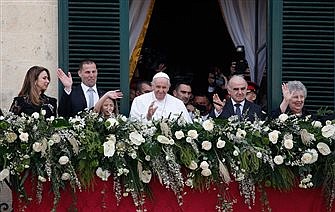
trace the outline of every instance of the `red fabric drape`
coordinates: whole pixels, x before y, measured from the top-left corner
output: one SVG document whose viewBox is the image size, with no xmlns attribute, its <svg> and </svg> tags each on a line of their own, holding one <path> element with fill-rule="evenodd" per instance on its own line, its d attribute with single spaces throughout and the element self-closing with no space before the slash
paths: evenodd
<svg viewBox="0 0 335 212">
<path fill-rule="evenodd" d="M 187 212 L 195 211 L 200 212 L 207 212 L 216 211 L 216 205 L 218 200 L 217 195 L 218 191 L 215 187 L 203 192 L 191 190 L 187 187 L 185 190 L 183 205 L 179 206 L 175 196 L 172 191 L 165 188 L 156 181 L 150 183 L 153 196 L 153 200 L 147 199 L 145 205 L 146 211 L 161 212 L 176 212 L 180 211 Z M 296 188 L 289 192 L 282 192 L 271 189 L 267 189 L 268 198 L 272 212 L 280 212 L 284 211 L 291 212 L 326 212 L 326 208 L 323 199 L 323 195 L 320 189 L 304 189 Z M 95 212 L 99 211 L 110 212 L 134 212 L 136 209 L 130 196 L 124 197 L 121 201 L 119 206 L 116 205 L 116 199 L 113 190 L 113 186 L 111 182 L 104 182 L 99 179 L 96 179 L 94 191 L 84 191 L 76 193 L 77 202 L 75 206 L 79 212 Z M 41 204 L 38 204 L 35 197 L 36 191 L 28 182 L 25 185 L 28 194 L 35 199 L 24 207 L 24 211 L 30 212 L 43 211 L 51 211 L 53 204 L 53 195 L 50 191 L 50 183 L 44 183 L 43 198 Z M 237 183 L 231 183 L 229 187 L 230 195 L 238 200 L 233 207 L 234 211 L 240 212 L 261 211 L 260 193 L 256 191 L 256 203 L 250 210 L 244 202 L 244 199 L 240 196 Z M 69 211 L 73 200 L 70 191 L 62 191 L 62 196 L 57 208 L 57 212 L 62 212 Z M 21 211 L 24 204 L 19 201 L 15 194 L 13 196 L 13 203 L 14 211 Z M 334 205 L 332 211 L 335 211 Z"/>
</svg>

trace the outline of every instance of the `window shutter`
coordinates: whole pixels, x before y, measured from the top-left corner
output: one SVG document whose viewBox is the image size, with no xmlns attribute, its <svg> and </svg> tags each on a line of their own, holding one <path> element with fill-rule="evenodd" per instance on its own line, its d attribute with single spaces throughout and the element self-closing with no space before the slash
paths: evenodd
<svg viewBox="0 0 335 212">
<path fill-rule="evenodd" d="M 94 60 L 96 62 L 98 70 L 98 79 L 97 86 L 102 89 L 106 90 L 116 89 L 120 88 L 120 4 L 118 0 L 113 1 L 109 0 L 92 1 L 86 0 L 68 0 L 68 44 L 69 62 L 68 60 L 69 69 L 72 73 L 77 72 L 80 61 L 87 58 Z M 79 75 L 73 74 L 74 84 L 79 84 L 80 82 Z"/>
<path fill-rule="evenodd" d="M 335 56 L 334 54 L 335 48 L 334 44 L 335 34 L 335 17 L 334 13 L 335 9 L 335 0 L 329 0 L 318 1 L 310 0 L 283 0 L 282 47 L 282 79 L 284 82 L 294 80 L 300 80 L 306 87 L 308 92 L 305 104 L 308 109 L 314 112 L 322 107 L 328 107 L 328 109 L 334 110 L 334 69 L 335 71 L 334 60 Z"/>
</svg>

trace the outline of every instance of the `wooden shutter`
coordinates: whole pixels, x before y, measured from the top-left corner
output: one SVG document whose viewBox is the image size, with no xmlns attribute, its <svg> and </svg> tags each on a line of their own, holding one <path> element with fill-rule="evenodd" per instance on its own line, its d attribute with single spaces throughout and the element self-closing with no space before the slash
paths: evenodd
<svg viewBox="0 0 335 212">
<path fill-rule="evenodd" d="M 127 94 L 129 91 L 129 85 L 128 81 L 129 75 L 129 46 L 128 9 L 128 0 L 101 0 L 97 1 L 87 0 L 63 0 L 59 2 L 59 62 L 60 66 L 67 70 L 71 71 L 75 85 L 80 83 L 80 79 L 77 73 L 79 64 L 81 60 L 89 58 L 96 62 L 98 70 L 98 79 L 97 86 L 105 91 L 117 89 L 121 89 L 125 95 L 120 104 L 122 114 L 127 114 L 129 109 L 129 98 Z"/>
<path fill-rule="evenodd" d="M 98 80 L 97 85 L 101 88 L 105 90 L 115 89 L 120 87 L 120 28 L 119 5 L 118 1 L 103 0 L 95 1 L 69 0 L 69 4 L 68 8 L 69 14 L 68 20 L 69 38 L 69 68 L 72 73 L 77 71 L 80 61 L 86 58 L 91 58 L 96 62 L 98 70 Z M 78 75 L 74 76 L 75 83 L 79 83 L 80 79 Z"/>
<path fill-rule="evenodd" d="M 334 42 L 335 36 L 335 15 L 334 17 L 335 4 L 335 0 L 324 0 L 320 1 L 310 0 L 283 0 L 282 29 L 282 81 L 299 80 L 304 83 L 308 91 L 307 98 L 305 102 L 306 107 L 313 112 L 322 107 L 327 106 L 329 109 L 334 110 L 334 74 L 335 68 L 334 64 L 335 50 Z"/>
</svg>

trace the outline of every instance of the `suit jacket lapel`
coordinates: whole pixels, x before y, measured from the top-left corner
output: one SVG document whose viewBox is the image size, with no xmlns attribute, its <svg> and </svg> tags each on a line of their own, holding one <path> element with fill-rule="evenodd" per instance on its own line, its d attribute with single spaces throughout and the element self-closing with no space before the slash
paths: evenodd
<svg viewBox="0 0 335 212">
<path fill-rule="evenodd" d="M 235 112 L 234 107 L 230 98 L 227 102 L 227 108 L 229 112 L 229 116 L 235 115 Z"/>
<path fill-rule="evenodd" d="M 251 104 L 252 103 L 246 100 L 245 101 L 243 109 L 243 114 L 245 114 L 248 109 L 250 110 L 249 107 L 250 109 Z"/>
<path fill-rule="evenodd" d="M 86 104 L 87 106 L 86 98 L 83 90 L 81 86 L 78 87 L 81 89 L 78 89 L 78 93 L 79 95 L 77 96 L 81 97 L 77 100 L 81 101 L 81 105 L 83 105 L 85 109 L 87 107 Z"/>
</svg>

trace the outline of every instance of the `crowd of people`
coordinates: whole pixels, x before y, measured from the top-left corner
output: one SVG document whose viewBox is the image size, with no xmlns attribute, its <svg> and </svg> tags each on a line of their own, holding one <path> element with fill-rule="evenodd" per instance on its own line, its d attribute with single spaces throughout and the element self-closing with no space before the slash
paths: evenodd
<svg viewBox="0 0 335 212">
<path fill-rule="evenodd" d="M 176 82 L 172 87 L 170 78 L 167 73 L 160 71 L 156 72 L 151 81 L 141 80 L 137 82 L 134 96 L 131 100 L 131 106 L 129 118 L 143 122 L 147 122 L 155 119 L 166 118 L 178 118 L 182 117 L 185 122 L 192 123 L 193 118 L 198 115 L 203 121 L 209 118 L 219 118 L 226 119 L 236 114 L 241 121 L 246 119 L 252 121 L 256 118 L 262 119 L 269 118 L 277 118 L 281 113 L 294 114 L 303 118 L 307 115 L 311 115 L 304 106 L 305 100 L 307 96 L 307 88 L 299 81 L 291 81 L 282 84 L 282 89 L 283 99 L 280 105 L 270 113 L 266 115 L 261 106 L 257 104 L 257 91 L 259 88 L 257 84 L 245 79 L 246 77 L 240 74 L 232 74 L 227 77 L 222 74 L 219 69 L 215 68 L 208 73 L 207 81 L 208 85 L 207 90 L 197 91 L 193 92 L 192 85 L 189 81 L 182 81 Z M 50 97 L 45 94 L 51 80 L 49 70 L 40 66 L 33 66 L 27 72 L 21 89 L 17 97 L 15 97 L 9 110 L 15 114 L 19 114 L 24 113 L 30 115 L 43 109 L 45 112 L 45 117 L 60 116 L 67 118 L 75 116 L 77 113 L 86 109 L 93 110 L 105 118 L 113 117 L 118 114 L 118 101 L 124 94 L 119 90 L 103 91 L 97 87 L 98 70 L 95 62 L 91 60 L 84 60 L 79 65 L 78 74 L 81 80 L 81 85 L 73 86 L 73 80 L 70 72 L 66 73 L 61 69 L 57 69 L 57 76 L 64 88 L 58 105 L 56 98 Z"/>
</svg>

